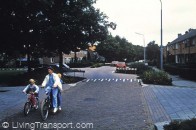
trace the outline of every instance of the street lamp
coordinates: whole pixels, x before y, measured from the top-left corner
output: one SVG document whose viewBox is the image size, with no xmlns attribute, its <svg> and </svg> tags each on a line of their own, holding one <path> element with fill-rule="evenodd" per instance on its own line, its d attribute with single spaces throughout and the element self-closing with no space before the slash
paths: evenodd
<svg viewBox="0 0 196 130">
<path fill-rule="evenodd" d="M 135 32 L 137 34 L 142 36 L 143 37 L 144 49 L 144 63 L 146 63 L 146 52 L 145 43 L 145 39 L 144 34 L 139 33 Z"/>
<path fill-rule="evenodd" d="M 160 53 L 160 69 L 163 70 L 163 54 L 162 41 L 163 38 L 162 33 L 163 33 L 162 28 L 162 1 L 160 0 L 161 6 L 161 40 Z"/>
</svg>

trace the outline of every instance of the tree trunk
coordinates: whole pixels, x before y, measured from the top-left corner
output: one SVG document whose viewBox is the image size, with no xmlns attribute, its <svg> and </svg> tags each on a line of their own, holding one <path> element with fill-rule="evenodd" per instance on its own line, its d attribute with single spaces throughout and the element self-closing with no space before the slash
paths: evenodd
<svg viewBox="0 0 196 130">
<path fill-rule="evenodd" d="M 28 46 L 27 53 L 27 60 L 28 70 L 28 74 L 31 70 L 30 61 L 30 50 Z"/>
<path fill-rule="evenodd" d="M 74 63 L 77 63 L 77 55 L 75 50 L 74 55 Z"/>
<path fill-rule="evenodd" d="M 59 63 L 60 73 L 63 73 L 63 68 L 62 70 L 63 64 L 63 54 L 61 49 L 59 49 Z"/>
</svg>

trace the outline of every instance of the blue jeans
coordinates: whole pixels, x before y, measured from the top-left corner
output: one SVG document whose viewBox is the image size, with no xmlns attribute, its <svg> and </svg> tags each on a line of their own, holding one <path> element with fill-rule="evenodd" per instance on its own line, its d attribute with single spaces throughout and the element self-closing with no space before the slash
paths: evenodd
<svg viewBox="0 0 196 130">
<path fill-rule="evenodd" d="M 50 94 L 51 92 L 52 98 L 51 96 L 52 100 L 52 104 L 53 108 L 57 108 L 58 107 L 58 103 L 57 98 L 59 90 L 58 87 L 54 88 L 48 87 L 45 89 L 46 93 Z"/>
<path fill-rule="evenodd" d="M 54 108 L 57 108 L 58 106 L 57 96 L 58 94 L 59 89 L 56 87 L 57 88 L 52 88 L 52 103 Z"/>
<path fill-rule="evenodd" d="M 61 92 L 59 90 L 58 95 L 58 106 L 61 106 L 62 100 Z"/>
</svg>

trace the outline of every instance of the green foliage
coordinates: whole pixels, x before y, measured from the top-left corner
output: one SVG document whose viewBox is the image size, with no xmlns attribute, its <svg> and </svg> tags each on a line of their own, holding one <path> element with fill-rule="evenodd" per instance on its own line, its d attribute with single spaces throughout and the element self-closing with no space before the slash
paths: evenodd
<svg viewBox="0 0 196 130">
<path fill-rule="evenodd" d="M 73 63 L 67 64 L 72 68 L 80 68 L 92 66 L 93 63 L 89 62 L 83 62 L 79 63 Z"/>
<path fill-rule="evenodd" d="M 0 78 L 3 80 L 0 80 L 0 84 L 3 84 L 9 86 L 22 86 L 20 85 L 24 86 L 28 84 L 29 84 L 28 80 L 32 78 L 35 79 L 36 83 L 36 84 L 40 85 L 43 81 L 46 75 L 48 74 L 47 69 L 48 68 L 40 68 L 35 70 L 30 72 L 31 73 L 26 73 L 19 71 L 9 71 L 1 73 L 0 74 Z M 64 83 L 74 83 L 84 79 L 85 78 L 79 77 L 74 77 L 66 76 L 62 76 L 62 81 L 63 79 Z M 53 72 L 57 73 L 61 72 L 57 69 L 53 67 L 56 70 Z"/>
<path fill-rule="evenodd" d="M 159 57 L 159 54 L 160 50 L 158 44 L 155 44 L 155 41 L 153 41 L 149 43 L 146 48 L 146 56 L 148 60 L 153 61 L 158 61 Z"/>
<path fill-rule="evenodd" d="M 5 84 L 9 83 L 13 81 L 13 77 L 15 77 L 21 74 L 24 74 L 26 72 L 23 70 L 19 70 L 13 69 L 15 70 L 6 69 L 8 70 L 1 70 L 0 73 L 0 84 Z"/>
<path fill-rule="evenodd" d="M 125 38 L 121 38 L 118 36 L 114 37 L 110 35 L 109 35 L 106 40 L 97 45 L 97 52 L 101 55 L 105 57 L 108 62 L 115 61 L 124 61 L 128 62 L 142 59 L 143 55 L 143 47 L 139 46 L 136 46 L 131 43 L 128 42 Z"/>
<path fill-rule="evenodd" d="M 168 125 L 166 125 L 164 126 L 164 130 L 195 130 L 196 128 L 196 119 L 194 118 L 190 120 L 178 121 L 173 121 Z"/>
<path fill-rule="evenodd" d="M 166 85 L 170 85 L 172 84 L 172 80 L 167 73 L 163 71 L 148 70 L 144 72 L 141 77 L 143 82 L 149 84 L 153 84 Z"/>
<path fill-rule="evenodd" d="M 179 75 L 180 77 L 185 78 L 191 80 L 196 80 L 196 75 L 195 77 L 196 71 L 196 65 L 192 66 L 194 65 L 177 64 L 171 64 L 173 65 L 169 64 L 166 64 L 168 65 L 164 65 L 164 70 L 171 74 Z"/>
<path fill-rule="evenodd" d="M 107 16 L 99 10 L 93 6 L 96 0 L 35 0 L 7 0 L 3 1 L 0 1 L 0 29 L 1 27 L 0 36 L 0 50 L 4 52 L 5 54 L 10 56 L 13 55 L 13 50 L 19 51 L 19 55 L 28 54 L 28 64 L 31 58 L 39 58 L 44 55 L 55 54 L 59 54 L 60 67 L 62 64 L 62 52 L 67 53 L 71 51 L 77 52 L 79 50 L 76 48 L 86 49 L 88 43 L 93 43 L 105 40 L 108 33 L 108 28 L 115 29 L 116 24 L 107 20 Z"/>
<path fill-rule="evenodd" d="M 91 68 L 96 68 L 100 67 L 104 65 L 104 63 L 96 63 L 92 65 Z"/>
</svg>

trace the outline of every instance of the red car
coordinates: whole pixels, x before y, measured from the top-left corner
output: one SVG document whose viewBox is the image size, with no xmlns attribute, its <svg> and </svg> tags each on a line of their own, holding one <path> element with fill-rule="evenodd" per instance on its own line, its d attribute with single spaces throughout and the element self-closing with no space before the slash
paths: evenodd
<svg viewBox="0 0 196 130">
<path fill-rule="evenodd" d="M 117 68 L 126 68 L 126 63 L 124 62 L 118 62 L 116 65 Z"/>
</svg>

